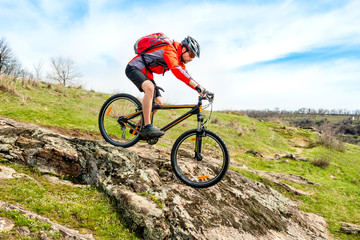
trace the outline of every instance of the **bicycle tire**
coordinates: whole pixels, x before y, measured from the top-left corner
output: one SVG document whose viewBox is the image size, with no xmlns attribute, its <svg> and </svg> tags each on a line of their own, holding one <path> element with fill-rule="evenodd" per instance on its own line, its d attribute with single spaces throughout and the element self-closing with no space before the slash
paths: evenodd
<svg viewBox="0 0 360 240">
<path fill-rule="evenodd" d="M 133 96 L 125 93 L 122 93 L 111 96 L 109 99 L 107 99 L 101 108 L 99 115 L 98 122 L 100 131 L 104 139 L 109 143 L 115 146 L 118 146 L 126 148 L 134 145 L 140 140 L 141 136 L 140 134 L 134 134 L 130 133 L 131 128 L 127 125 L 132 124 L 134 127 L 140 123 L 139 132 L 142 128 L 143 124 L 143 116 L 144 115 L 140 114 L 126 124 L 121 125 L 118 120 L 122 116 L 126 116 L 136 112 L 140 110 L 142 106 L 139 100 Z"/>
<path fill-rule="evenodd" d="M 174 143 L 171 153 L 171 163 L 173 171 L 178 178 L 187 185 L 196 188 L 206 188 L 215 185 L 223 178 L 227 171 L 229 166 L 229 155 L 227 147 L 223 140 L 218 135 L 211 131 L 204 129 L 205 133 L 202 137 L 201 151 L 203 159 L 200 161 L 195 158 L 195 149 L 196 135 L 199 134 L 196 128 L 182 134 Z"/>
</svg>

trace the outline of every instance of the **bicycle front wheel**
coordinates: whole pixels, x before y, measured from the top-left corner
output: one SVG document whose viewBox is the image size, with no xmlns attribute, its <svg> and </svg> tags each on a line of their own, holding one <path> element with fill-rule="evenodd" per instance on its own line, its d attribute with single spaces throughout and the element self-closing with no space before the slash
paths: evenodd
<svg viewBox="0 0 360 240">
<path fill-rule="evenodd" d="M 117 94 L 109 98 L 103 105 L 100 111 L 98 120 L 99 126 L 100 131 L 105 140 L 111 144 L 116 146 L 120 146 L 126 148 L 131 146 L 135 144 L 139 141 L 141 136 L 134 129 L 140 132 L 143 125 L 143 116 L 141 112 L 141 104 L 139 100 L 132 95 L 126 94 L 120 93 L 122 94 Z"/>
<path fill-rule="evenodd" d="M 195 129 L 186 132 L 179 137 L 174 144 L 171 153 L 171 162 L 173 170 L 178 178 L 186 184 L 192 187 L 199 188 L 204 188 L 212 186 L 219 182 L 224 177 L 229 165 L 229 156 L 227 148 L 223 140 L 215 133 L 209 130 L 204 130 L 204 133 L 200 133 Z"/>
</svg>

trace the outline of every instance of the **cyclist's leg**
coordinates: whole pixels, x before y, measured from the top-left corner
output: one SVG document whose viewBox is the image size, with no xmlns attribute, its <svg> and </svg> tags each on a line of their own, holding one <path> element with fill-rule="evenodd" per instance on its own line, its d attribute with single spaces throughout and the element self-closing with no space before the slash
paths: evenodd
<svg viewBox="0 0 360 240">
<path fill-rule="evenodd" d="M 150 118 L 152 107 L 152 103 L 154 92 L 154 84 L 149 80 L 147 80 L 142 83 L 141 87 L 145 94 L 143 99 L 142 102 L 143 111 L 144 121 L 144 126 L 151 124 L 151 118 Z"/>
<path fill-rule="evenodd" d="M 144 85 L 145 90 L 146 89 L 144 98 L 143 99 L 142 103 L 144 120 L 144 125 L 150 124 L 150 117 L 151 109 L 152 97 L 154 90 L 154 86 L 152 82 L 147 78 L 145 74 L 135 67 L 133 66 L 127 65 L 126 70 L 125 72 L 127 76 L 136 86 L 139 90 L 140 92 L 144 92 L 143 86 L 144 82 L 148 82 Z M 151 86 L 153 90 L 150 89 L 148 92 L 148 88 L 151 88 Z M 149 108 L 149 104 L 150 106 L 150 111 Z"/>
<path fill-rule="evenodd" d="M 158 88 L 155 92 L 155 104 L 159 105 L 163 105 L 163 99 L 162 97 L 159 89 Z M 154 114 L 158 111 L 156 110 L 155 109 L 153 114 L 156 115 Z M 153 79 L 152 82 L 156 85 L 155 81 Z"/>
<path fill-rule="evenodd" d="M 156 84 L 154 80 L 150 80 L 151 83 L 148 82 L 150 81 L 145 81 L 143 84 L 142 89 L 144 90 L 145 94 L 143 101 L 143 111 L 145 112 L 145 108 L 147 108 L 145 113 L 144 114 L 144 122 L 145 122 L 144 126 L 151 123 L 151 119 L 150 114 L 151 116 L 152 102 L 153 104 L 152 99 L 155 97 L 155 103 L 159 105 L 163 105 L 163 100 L 160 92 L 157 88 L 155 92 L 155 86 Z M 151 98 L 150 102 L 150 106 L 144 106 L 144 99 L 148 97 L 149 99 L 146 99 L 146 104 L 147 104 L 150 98 Z M 154 110 L 153 114 L 154 116 L 157 111 L 158 110 Z M 145 116 L 145 114 L 148 118 L 147 120 Z M 148 96 L 145 95 L 149 94 L 148 95 Z M 144 89 L 147 88 L 146 90 Z"/>
<path fill-rule="evenodd" d="M 150 137 L 151 138 L 156 137 L 160 137 L 165 134 L 164 133 L 164 132 L 157 129 L 151 124 L 151 116 L 150 118 L 152 108 L 154 93 L 155 86 L 153 81 L 145 81 L 142 85 L 142 86 L 143 91 L 144 89 L 145 95 L 143 99 L 143 111 L 145 126 L 142 132 L 143 136 L 146 138 Z M 162 104 L 162 100 L 161 96 L 156 96 L 159 94 L 157 90 L 155 93 L 155 100 L 157 99 Z"/>
<path fill-rule="evenodd" d="M 142 131 L 143 137 L 147 138 L 150 137 L 159 137 L 165 133 L 153 127 L 151 123 L 151 114 L 154 92 L 155 87 L 155 83 L 153 80 L 149 80 L 144 73 L 143 73 L 138 69 L 132 66 L 127 65 L 126 72 L 127 77 L 137 86 L 140 91 L 145 93 L 144 97 L 142 101 L 143 116 L 144 120 L 144 128 Z"/>
</svg>

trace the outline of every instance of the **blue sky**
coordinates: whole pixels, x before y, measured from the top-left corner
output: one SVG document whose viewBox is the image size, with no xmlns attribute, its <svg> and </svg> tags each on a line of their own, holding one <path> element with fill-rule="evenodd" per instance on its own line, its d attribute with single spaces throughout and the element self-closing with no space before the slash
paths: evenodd
<svg viewBox="0 0 360 240">
<path fill-rule="evenodd" d="M 18 58 L 30 72 L 40 61 L 44 66 L 44 76 L 49 67 L 49 58 L 59 56 L 72 58 L 83 75 L 81 80 L 86 88 L 108 93 L 125 92 L 141 96 L 134 85 L 125 77 L 124 70 L 129 60 L 134 57 L 133 44 L 139 37 L 155 32 L 163 32 L 173 39 L 180 41 L 187 35 L 194 37 L 201 45 L 201 57 L 186 65 L 190 73 L 202 86 L 216 93 L 215 109 L 233 109 L 280 109 L 295 110 L 303 107 L 332 109 L 345 108 L 351 110 L 359 109 L 360 81 L 360 1 L 355 0 L 333 1 L 329 0 L 307 1 L 276 0 L 272 1 L 249 0 L 239 1 L 232 0 L 224 1 L 157 1 L 65 0 L 61 1 L 39 0 L 0 0 L 0 37 L 5 37 Z M 164 100 L 171 103 L 194 103 L 197 98 L 196 93 L 168 72 L 163 76 L 156 76 L 155 81 L 166 90 Z"/>
</svg>

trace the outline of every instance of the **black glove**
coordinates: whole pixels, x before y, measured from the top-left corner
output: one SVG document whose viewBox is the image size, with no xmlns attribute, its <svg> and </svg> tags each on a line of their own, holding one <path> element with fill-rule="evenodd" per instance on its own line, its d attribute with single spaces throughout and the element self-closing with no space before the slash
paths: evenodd
<svg viewBox="0 0 360 240">
<path fill-rule="evenodd" d="M 206 91 L 207 90 L 199 85 L 198 84 L 195 88 L 195 89 L 198 93 L 205 94 Z"/>
</svg>

